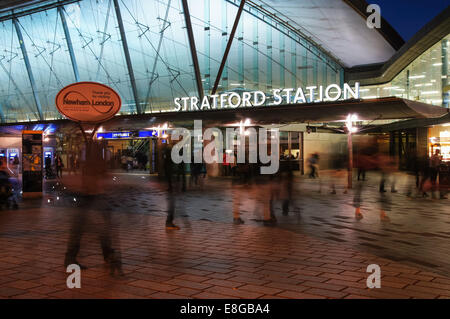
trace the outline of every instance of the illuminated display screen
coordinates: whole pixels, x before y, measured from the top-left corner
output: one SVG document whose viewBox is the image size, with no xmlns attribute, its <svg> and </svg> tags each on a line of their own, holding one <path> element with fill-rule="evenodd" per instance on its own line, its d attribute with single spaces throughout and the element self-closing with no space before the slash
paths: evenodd
<svg viewBox="0 0 450 319">
<path fill-rule="evenodd" d="M 158 132 L 155 130 L 150 130 L 148 131 L 139 131 L 138 137 L 144 138 L 145 137 L 154 137 L 158 136 Z"/>
<path fill-rule="evenodd" d="M 145 131 L 140 131 L 135 134 L 136 133 L 130 131 L 118 132 L 103 132 L 97 133 L 97 139 L 101 138 L 104 139 L 124 139 L 136 137 L 137 138 L 141 138 L 156 137 L 158 136 L 158 132 L 154 130 L 147 130 Z"/>
<path fill-rule="evenodd" d="M 97 138 L 111 139 L 115 139 L 128 138 L 132 137 L 132 133 L 130 132 L 106 132 L 104 133 L 97 133 Z"/>
</svg>

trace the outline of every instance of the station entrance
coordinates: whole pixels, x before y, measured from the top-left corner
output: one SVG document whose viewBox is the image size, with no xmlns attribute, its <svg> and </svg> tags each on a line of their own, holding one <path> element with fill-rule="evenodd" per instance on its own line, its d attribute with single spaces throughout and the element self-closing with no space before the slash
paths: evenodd
<svg viewBox="0 0 450 319">
<path fill-rule="evenodd" d="M 142 134 L 148 131 L 139 131 L 137 132 L 101 132 L 97 133 L 97 139 L 103 140 L 105 147 L 105 157 L 109 169 L 122 169 L 126 171 L 138 170 L 147 171 L 151 173 L 157 173 L 157 141 L 159 139 L 148 130 L 149 134 Z"/>
</svg>

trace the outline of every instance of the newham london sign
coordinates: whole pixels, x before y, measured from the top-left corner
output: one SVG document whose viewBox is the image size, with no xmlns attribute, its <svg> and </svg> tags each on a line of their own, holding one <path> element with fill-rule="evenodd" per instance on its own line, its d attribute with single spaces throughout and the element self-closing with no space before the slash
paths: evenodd
<svg viewBox="0 0 450 319">
<path fill-rule="evenodd" d="M 106 85 L 95 82 L 77 82 L 64 87 L 57 95 L 55 100 L 58 111 L 67 118 L 73 121 L 81 123 L 99 123 L 107 121 L 115 115 L 121 108 L 121 99 L 118 93 Z"/>
</svg>

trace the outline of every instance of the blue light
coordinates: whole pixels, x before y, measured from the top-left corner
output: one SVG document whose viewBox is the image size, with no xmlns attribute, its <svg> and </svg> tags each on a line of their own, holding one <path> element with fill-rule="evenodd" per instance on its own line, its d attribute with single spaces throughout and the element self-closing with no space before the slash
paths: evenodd
<svg viewBox="0 0 450 319">
<path fill-rule="evenodd" d="M 140 131 L 139 130 L 138 137 L 142 138 L 146 138 L 154 136 L 157 136 L 157 131 L 152 130 L 149 130 L 145 131 Z"/>
<path fill-rule="evenodd" d="M 97 138 L 110 139 L 124 139 L 129 138 L 133 135 L 132 134 L 131 132 L 100 132 L 102 133 L 97 133 Z"/>
<path fill-rule="evenodd" d="M 112 138 L 127 138 L 131 137 L 131 132 L 112 132 L 111 135 L 112 133 Z"/>
<path fill-rule="evenodd" d="M 44 129 L 44 125 L 42 124 L 38 124 L 34 126 L 33 131 L 43 131 Z"/>
</svg>

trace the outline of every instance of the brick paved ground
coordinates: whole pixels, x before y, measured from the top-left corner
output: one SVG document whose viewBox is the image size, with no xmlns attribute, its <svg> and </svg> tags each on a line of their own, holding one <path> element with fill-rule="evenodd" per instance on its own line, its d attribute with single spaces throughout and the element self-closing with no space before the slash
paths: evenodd
<svg viewBox="0 0 450 319">
<path fill-rule="evenodd" d="M 242 217 L 247 223 L 243 225 L 232 225 L 230 184 L 229 180 L 208 179 L 203 190 L 196 189 L 177 195 L 177 223 L 182 227 L 179 231 L 165 231 L 164 224 L 167 208 L 166 193 L 153 176 L 115 174 L 110 181 L 114 187 L 103 200 L 87 209 L 80 209 L 80 199 L 68 192 L 75 186 L 67 178 L 58 184 L 48 183 L 45 198 L 41 201 L 22 202 L 18 211 L 0 210 L 0 298 L 450 298 L 450 254 L 448 250 L 449 200 L 409 199 L 404 195 L 404 176 L 400 177 L 399 193 L 392 195 L 394 204 L 390 213 L 391 223 L 379 222 L 376 186 L 376 176 L 370 176 L 363 206 L 364 219 L 356 222 L 353 217 L 352 194 L 344 194 L 340 188 L 335 196 L 328 193 L 326 177 L 319 194 L 319 181 L 296 179 L 295 202 L 288 216 L 282 216 L 277 202 L 278 226 L 265 228 L 261 222 L 261 204 L 256 200 L 255 189 L 247 188 L 243 195 Z M 70 290 L 66 286 L 67 275 L 63 266 L 67 243 L 73 217 L 81 212 L 88 214 L 79 260 L 89 268 L 82 271 L 82 288 Z M 113 245 L 121 249 L 124 277 L 110 275 L 101 255 L 99 237 L 105 228 L 105 217 L 110 215 L 109 228 L 113 236 Z M 370 290 L 366 288 L 366 267 L 370 264 L 380 264 L 382 273 L 382 288 Z"/>
</svg>

